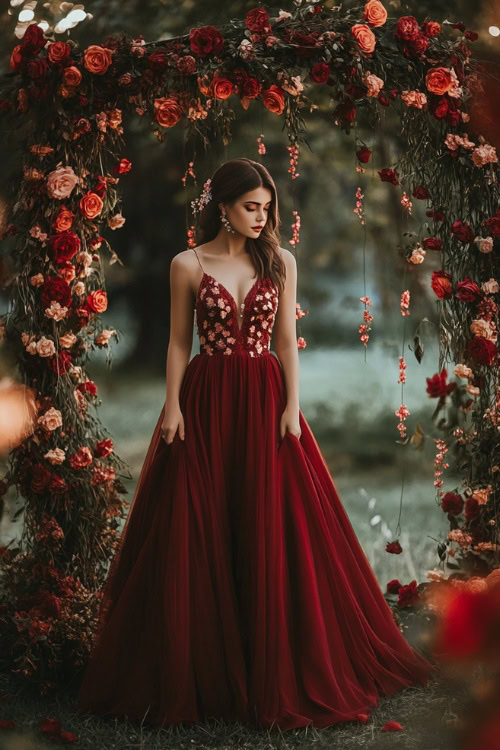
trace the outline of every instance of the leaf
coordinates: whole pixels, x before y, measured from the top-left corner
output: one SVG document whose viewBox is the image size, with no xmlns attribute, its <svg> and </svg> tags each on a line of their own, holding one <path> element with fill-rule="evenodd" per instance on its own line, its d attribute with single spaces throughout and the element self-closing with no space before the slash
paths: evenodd
<svg viewBox="0 0 500 750">
<path fill-rule="evenodd" d="M 420 337 L 417 333 L 414 337 L 414 353 L 416 358 L 419 363 L 421 363 L 424 353 L 424 345 L 420 338 Z"/>
<path fill-rule="evenodd" d="M 409 441 L 413 447 L 417 450 L 422 450 L 425 440 L 425 434 L 419 422 L 415 426 L 415 432 L 410 436 Z"/>
</svg>

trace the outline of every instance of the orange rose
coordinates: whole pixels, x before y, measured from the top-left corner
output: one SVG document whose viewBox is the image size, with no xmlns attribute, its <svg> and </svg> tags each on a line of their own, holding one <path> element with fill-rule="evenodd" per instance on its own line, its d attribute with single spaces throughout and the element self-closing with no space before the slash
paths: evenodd
<svg viewBox="0 0 500 750">
<path fill-rule="evenodd" d="M 79 85 L 82 79 L 82 75 L 80 71 L 76 66 L 70 66 L 64 69 L 63 77 L 64 83 L 69 86 L 75 87 Z"/>
<path fill-rule="evenodd" d="M 20 67 L 23 60 L 23 57 L 21 53 L 21 45 L 16 45 L 12 51 L 10 59 L 10 67 L 12 71 L 16 72 Z"/>
<path fill-rule="evenodd" d="M 426 77 L 426 88 L 432 93 L 439 95 L 445 94 L 453 85 L 453 81 L 451 72 L 448 68 L 442 67 L 436 67 L 428 70 Z"/>
<path fill-rule="evenodd" d="M 91 45 L 85 50 L 84 57 L 84 64 L 87 70 L 92 73 L 101 75 L 106 73 L 112 62 L 112 50 L 96 45 Z"/>
<path fill-rule="evenodd" d="M 285 101 L 285 92 L 280 87 L 273 84 L 269 88 L 264 90 L 261 95 L 264 104 L 270 111 L 279 115 L 283 112 Z"/>
<path fill-rule="evenodd" d="M 233 86 L 232 82 L 228 79 L 223 77 L 219 77 L 214 79 L 213 84 L 213 90 L 215 98 L 223 100 L 229 98 L 231 95 L 233 90 Z"/>
<path fill-rule="evenodd" d="M 56 232 L 60 232 L 68 230 L 71 228 L 75 215 L 65 206 L 61 206 L 58 211 L 53 221 L 52 225 Z"/>
<path fill-rule="evenodd" d="M 67 61 L 70 55 L 71 50 L 70 46 L 66 43 L 62 41 L 57 41 L 50 44 L 48 48 L 47 56 L 50 62 L 54 64 L 62 64 Z"/>
<path fill-rule="evenodd" d="M 372 27 L 378 27 L 384 25 L 387 19 L 387 12 L 385 8 L 379 0 L 369 0 L 364 7 L 363 19 Z"/>
<path fill-rule="evenodd" d="M 107 293 L 103 290 L 97 290 L 88 294 L 86 300 L 86 304 L 88 308 L 92 311 L 98 313 L 104 312 L 107 308 L 108 303 L 107 298 Z"/>
<path fill-rule="evenodd" d="M 373 52 L 376 44 L 376 38 L 369 26 L 362 24 L 356 24 L 351 28 L 351 32 L 354 37 L 359 48 L 362 52 L 369 53 Z"/>
<path fill-rule="evenodd" d="M 172 127 L 182 118 L 182 109 L 177 100 L 172 97 L 162 97 L 154 100 L 154 106 L 156 110 L 155 118 L 159 125 L 163 127 Z"/>
<path fill-rule="evenodd" d="M 88 219 L 93 219 L 101 213 L 103 206 L 103 202 L 100 196 L 96 193 L 89 191 L 81 198 L 79 204 L 80 210 L 83 216 Z"/>
</svg>

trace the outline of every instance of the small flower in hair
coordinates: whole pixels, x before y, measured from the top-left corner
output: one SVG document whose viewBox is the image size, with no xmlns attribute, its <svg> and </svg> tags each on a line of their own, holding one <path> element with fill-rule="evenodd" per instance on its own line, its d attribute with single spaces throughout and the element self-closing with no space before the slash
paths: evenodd
<svg viewBox="0 0 500 750">
<path fill-rule="evenodd" d="M 192 210 L 194 214 L 201 212 L 206 205 L 212 198 L 211 187 L 211 178 L 209 178 L 204 184 L 203 190 L 199 198 L 195 199 L 191 202 Z"/>
</svg>

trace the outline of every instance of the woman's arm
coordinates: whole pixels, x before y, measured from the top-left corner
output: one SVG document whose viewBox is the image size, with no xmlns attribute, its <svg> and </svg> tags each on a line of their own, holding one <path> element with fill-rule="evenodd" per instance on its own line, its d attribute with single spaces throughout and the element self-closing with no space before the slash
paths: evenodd
<svg viewBox="0 0 500 750">
<path fill-rule="evenodd" d="M 297 270 L 295 258 L 291 252 L 282 248 L 282 256 L 286 266 L 286 279 L 284 289 L 280 296 L 273 334 L 273 347 L 283 368 L 287 394 L 287 412 L 298 421 L 299 403 L 299 367 L 296 326 L 296 306 Z"/>
<path fill-rule="evenodd" d="M 170 336 L 167 354 L 166 371 L 166 409 L 174 409 L 179 407 L 179 395 L 183 377 L 188 364 L 192 348 L 194 316 L 193 317 L 194 308 L 190 267 L 180 253 L 172 259 L 170 267 L 170 290 L 171 296 L 170 319 Z"/>
</svg>

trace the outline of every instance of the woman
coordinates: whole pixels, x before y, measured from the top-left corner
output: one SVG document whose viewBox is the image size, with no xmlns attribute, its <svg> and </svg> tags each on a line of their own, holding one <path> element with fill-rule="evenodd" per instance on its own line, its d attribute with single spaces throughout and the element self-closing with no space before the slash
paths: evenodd
<svg viewBox="0 0 500 750">
<path fill-rule="evenodd" d="M 296 266 L 293 254 L 279 246 L 278 193 L 269 172 L 259 163 L 243 158 L 225 162 L 207 183 L 195 207 L 198 211 L 203 243 L 178 254 L 171 263 L 171 329 L 167 360 L 166 399 L 153 434 L 131 506 L 105 585 L 95 644 L 79 695 L 79 710 L 139 719 L 162 726 L 214 717 L 283 730 L 312 724 L 319 727 L 354 719 L 386 696 L 415 683 L 425 684 L 434 668 L 401 634 L 341 503 L 319 447 L 299 407 L 296 326 Z M 194 304 L 200 349 L 191 361 Z M 269 351 L 272 329 L 275 355 Z"/>
</svg>

